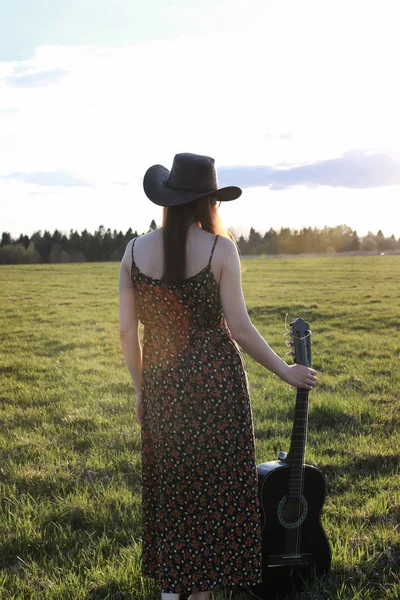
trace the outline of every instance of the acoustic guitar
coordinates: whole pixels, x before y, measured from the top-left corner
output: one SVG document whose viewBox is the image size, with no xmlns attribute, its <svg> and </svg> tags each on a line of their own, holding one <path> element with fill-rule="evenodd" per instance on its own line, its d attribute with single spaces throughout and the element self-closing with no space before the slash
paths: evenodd
<svg viewBox="0 0 400 600">
<path fill-rule="evenodd" d="M 260 600 L 275 600 L 283 598 L 295 589 L 299 589 L 315 574 L 319 575 L 328 572 L 331 562 L 331 549 L 321 524 L 321 513 L 325 497 L 325 480 L 321 471 L 316 467 L 304 464 L 308 417 L 308 390 L 297 388 L 295 412 L 289 453 L 279 452 L 278 460 L 262 463 L 257 466 L 262 525 L 262 582 L 245 590 L 251 597 Z M 311 366 L 311 333 L 308 323 L 299 317 L 290 323 L 290 345 L 296 363 L 306 366 Z"/>
</svg>

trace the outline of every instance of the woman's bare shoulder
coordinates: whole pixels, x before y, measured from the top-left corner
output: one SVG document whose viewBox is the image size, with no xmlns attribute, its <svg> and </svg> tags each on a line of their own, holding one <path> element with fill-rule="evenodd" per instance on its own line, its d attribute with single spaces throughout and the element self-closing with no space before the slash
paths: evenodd
<svg viewBox="0 0 400 600">
<path fill-rule="evenodd" d="M 236 243 L 231 239 L 224 236 L 219 236 L 216 244 L 215 251 L 217 253 L 217 257 L 224 262 L 231 260 L 238 257 L 238 252 Z"/>
<path fill-rule="evenodd" d="M 129 240 L 126 246 L 124 254 L 121 262 L 125 265 L 126 268 L 130 269 L 132 262 L 132 246 L 134 242 L 135 244 L 134 251 L 136 256 L 137 249 L 143 245 L 143 247 L 145 250 L 149 243 L 153 244 L 156 238 L 155 234 L 159 235 L 159 231 L 155 230 L 148 233 L 136 236 Z"/>
<path fill-rule="evenodd" d="M 158 243 L 162 236 L 162 232 L 161 228 L 157 228 L 159 229 L 154 230 L 142 235 L 138 236 L 137 242 L 134 244 L 138 244 L 144 248 L 151 246 L 155 243 Z"/>
</svg>

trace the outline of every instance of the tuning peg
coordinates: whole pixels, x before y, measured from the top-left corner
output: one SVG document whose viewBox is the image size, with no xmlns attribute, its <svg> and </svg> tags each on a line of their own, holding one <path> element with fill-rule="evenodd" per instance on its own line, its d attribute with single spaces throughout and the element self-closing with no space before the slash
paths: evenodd
<svg viewBox="0 0 400 600">
<path fill-rule="evenodd" d="M 284 345 L 288 348 L 290 348 L 294 346 L 294 342 L 291 340 L 285 340 L 285 344 Z"/>
</svg>

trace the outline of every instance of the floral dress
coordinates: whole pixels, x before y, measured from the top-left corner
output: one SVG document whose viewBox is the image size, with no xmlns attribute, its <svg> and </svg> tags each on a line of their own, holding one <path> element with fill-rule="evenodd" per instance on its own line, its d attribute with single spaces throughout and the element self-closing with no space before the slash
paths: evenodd
<svg viewBox="0 0 400 600">
<path fill-rule="evenodd" d="M 142 575 L 158 580 L 162 591 L 169 593 L 189 593 L 233 586 L 246 587 L 261 582 L 261 523 L 252 411 L 250 404 L 248 382 L 241 354 L 229 331 L 220 302 L 219 287 L 211 269 L 211 260 L 218 237 L 216 235 L 208 265 L 178 286 L 147 276 L 138 269 L 134 260 L 134 239 L 132 243 L 132 277 L 138 316 L 144 327 L 142 370 L 143 423 L 141 429 L 142 475 Z"/>
</svg>

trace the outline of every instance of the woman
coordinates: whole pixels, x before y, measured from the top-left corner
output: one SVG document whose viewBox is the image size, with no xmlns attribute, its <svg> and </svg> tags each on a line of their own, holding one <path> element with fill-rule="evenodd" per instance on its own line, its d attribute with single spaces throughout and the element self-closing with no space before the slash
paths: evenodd
<svg viewBox="0 0 400 600">
<path fill-rule="evenodd" d="M 242 294 L 240 262 L 236 246 L 222 226 L 217 209 L 217 201 L 229 201 L 240 197 L 241 189 L 234 186 L 219 188 L 213 158 L 192 154 L 177 154 L 170 172 L 159 164 L 146 171 L 143 183 L 146 195 L 156 204 L 164 207 L 163 227 L 128 243 L 120 271 L 120 329 L 122 350 L 136 390 L 136 415 L 141 428 L 142 456 L 142 573 L 159 581 L 162 600 L 178 600 L 191 594 L 189 600 L 208 600 L 212 589 L 233 586 L 246 587 L 261 582 L 261 531 L 252 415 L 247 378 L 242 358 L 236 342 L 254 359 L 287 382 L 297 387 L 311 389 L 316 383 L 315 370 L 298 365 L 288 366 L 269 346 L 250 321 Z M 139 319 L 144 325 L 143 355 L 138 334 Z"/>
</svg>

